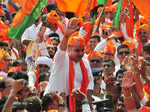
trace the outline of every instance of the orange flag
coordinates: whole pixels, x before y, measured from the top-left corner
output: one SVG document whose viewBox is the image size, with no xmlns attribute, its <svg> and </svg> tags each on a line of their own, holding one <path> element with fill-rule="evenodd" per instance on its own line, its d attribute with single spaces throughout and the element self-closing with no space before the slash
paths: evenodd
<svg viewBox="0 0 150 112">
<path fill-rule="evenodd" d="M 89 10 L 93 8 L 96 4 L 97 3 L 96 0 L 57 0 L 57 5 L 59 10 L 63 12 L 71 12 L 76 13 L 77 16 L 82 16 L 83 13 L 87 10 Z"/>
<path fill-rule="evenodd" d="M 136 7 L 145 18 L 149 18 L 150 14 L 149 6 L 150 0 L 143 0 L 145 1 L 141 0 L 131 0 L 134 4 Z"/>
</svg>

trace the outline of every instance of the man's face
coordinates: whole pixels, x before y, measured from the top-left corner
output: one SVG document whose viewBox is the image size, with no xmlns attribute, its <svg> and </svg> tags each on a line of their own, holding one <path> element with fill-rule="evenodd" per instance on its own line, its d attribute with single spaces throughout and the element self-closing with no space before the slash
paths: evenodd
<svg viewBox="0 0 150 112">
<path fill-rule="evenodd" d="M 96 46 L 99 42 L 98 42 L 97 38 L 91 38 L 89 41 L 89 45 L 92 50 L 94 50 Z"/>
<path fill-rule="evenodd" d="M 150 86 L 150 57 L 146 57 L 144 58 L 145 62 L 145 74 L 141 76 L 144 77 L 144 81 L 145 79 L 146 83 L 147 81 Z"/>
<path fill-rule="evenodd" d="M 117 80 L 118 81 L 120 82 L 118 83 L 122 83 L 123 73 L 118 73 Z"/>
<path fill-rule="evenodd" d="M 109 37 L 112 33 L 112 29 L 110 28 L 106 28 L 108 29 L 103 29 L 102 32 L 102 37 L 105 38 Z"/>
<path fill-rule="evenodd" d="M 55 39 L 51 40 L 53 44 L 54 47 L 57 47 L 59 43 L 59 41 Z"/>
<path fill-rule="evenodd" d="M 47 47 L 48 52 L 51 58 L 53 58 L 55 54 L 56 50 L 55 52 L 55 47 L 54 46 L 51 46 Z"/>
<path fill-rule="evenodd" d="M 90 64 L 91 68 L 101 68 L 102 66 L 102 59 L 98 57 L 92 57 L 90 60 Z"/>
<path fill-rule="evenodd" d="M 115 72 L 115 67 L 113 66 L 111 62 L 103 62 L 103 69 L 105 74 L 109 75 L 113 75 L 114 70 Z"/>
<path fill-rule="evenodd" d="M 50 23 L 49 26 L 53 31 L 56 31 L 58 27 L 56 23 Z"/>
<path fill-rule="evenodd" d="M 39 64 L 37 67 L 37 69 L 39 73 L 48 72 L 50 68 L 49 69 L 48 65 L 43 64 Z"/>
<path fill-rule="evenodd" d="M 120 48 L 117 55 L 120 61 L 121 64 L 123 60 L 126 56 L 130 55 L 128 54 L 130 53 L 128 48 Z"/>
<path fill-rule="evenodd" d="M 68 54 L 71 58 L 73 61 L 77 62 L 81 60 L 84 54 L 85 50 L 84 46 L 77 46 L 75 47 L 69 47 L 68 50 Z"/>
<path fill-rule="evenodd" d="M 123 102 L 119 101 L 117 101 L 116 108 L 116 112 L 125 112 L 125 106 Z"/>
<path fill-rule="evenodd" d="M 113 61 L 114 57 L 114 54 L 108 52 L 104 52 L 104 59 L 112 59 Z"/>
<path fill-rule="evenodd" d="M 84 22 L 88 22 L 91 21 L 91 17 L 89 16 L 83 16 L 82 18 Z"/>
<path fill-rule="evenodd" d="M 19 109 L 21 110 L 16 110 L 16 112 L 29 112 L 25 109 Z"/>
<path fill-rule="evenodd" d="M 146 30 L 142 29 L 138 32 L 138 36 L 141 42 L 147 42 L 149 35 L 148 37 L 148 32 Z"/>
</svg>

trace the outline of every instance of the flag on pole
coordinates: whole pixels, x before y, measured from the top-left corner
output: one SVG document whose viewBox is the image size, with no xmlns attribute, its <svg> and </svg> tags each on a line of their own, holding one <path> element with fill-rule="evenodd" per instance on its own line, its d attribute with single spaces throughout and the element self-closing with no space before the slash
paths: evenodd
<svg viewBox="0 0 150 112">
<path fill-rule="evenodd" d="M 24 2 L 27 4 L 24 4 L 23 9 L 22 7 L 16 15 L 10 27 L 10 31 L 8 32 L 8 36 L 13 39 L 18 39 L 16 40 L 20 39 L 25 29 L 29 27 L 31 25 L 40 17 L 42 8 L 46 5 L 48 0 L 25 0 L 28 2 Z M 32 6 L 31 4 L 32 2 Z"/>
<path fill-rule="evenodd" d="M 120 18 L 122 7 L 122 0 L 119 0 L 117 8 L 115 14 L 113 22 L 113 24 L 118 31 L 120 28 Z"/>
</svg>

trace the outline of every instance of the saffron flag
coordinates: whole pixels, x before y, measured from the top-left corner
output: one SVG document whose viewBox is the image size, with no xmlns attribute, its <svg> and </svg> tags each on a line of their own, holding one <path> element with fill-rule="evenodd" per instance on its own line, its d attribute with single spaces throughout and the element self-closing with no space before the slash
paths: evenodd
<svg viewBox="0 0 150 112">
<path fill-rule="evenodd" d="M 31 25 L 40 17 L 41 13 L 41 9 L 46 5 L 48 0 L 25 0 L 25 1 L 22 7 L 16 15 L 10 27 L 10 30 L 8 34 L 9 37 L 15 39 L 20 39 L 25 29 L 29 27 Z"/>
<path fill-rule="evenodd" d="M 139 11 L 140 11 L 141 15 L 142 15 L 146 18 L 148 19 L 150 15 L 149 5 L 150 1 L 150 0 L 143 0 L 145 1 L 141 0 L 131 0 Z"/>
<path fill-rule="evenodd" d="M 89 11 L 94 8 L 97 4 L 97 1 L 95 0 L 57 0 L 57 6 L 60 11 L 65 12 L 72 12 L 76 14 L 77 16 L 81 17 L 85 11 L 86 13 L 87 9 Z"/>
<path fill-rule="evenodd" d="M 99 5 L 103 5 L 108 6 L 108 7 L 112 5 L 112 0 L 97 0 L 97 4 Z"/>
</svg>

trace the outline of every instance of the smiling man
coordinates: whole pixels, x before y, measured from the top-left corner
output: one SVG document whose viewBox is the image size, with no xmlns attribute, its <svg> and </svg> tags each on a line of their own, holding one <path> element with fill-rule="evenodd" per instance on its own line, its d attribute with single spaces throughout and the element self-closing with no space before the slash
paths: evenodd
<svg viewBox="0 0 150 112">
<path fill-rule="evenodd" d="M 44 94 L 57 91 L 60 92 L 65 92 L 66 94 L 69 98 L 69 108 L 70 112 L 74 112 L 76 111 L 75 107 L 76 101 L 76 99 L 72 97 L 72 90 L 75 88 L 80 88 L 81 91 L 86 94 L 87 92 L 87 90 L 93 90 L 94 83 L 93 82 L 93 78 L 89 63 L 88 62 L 83 56 L 84 56 L 84 47 L 85 45 L 84 38 L 72 35 L 75 32 L 79 29 L 79 21 L 77 20 L 72 20 L 74 21 L 70 21 L 64 37 L 63 38 L 57 51 L 54 58 L 54 67 Z"/>
</svg>

